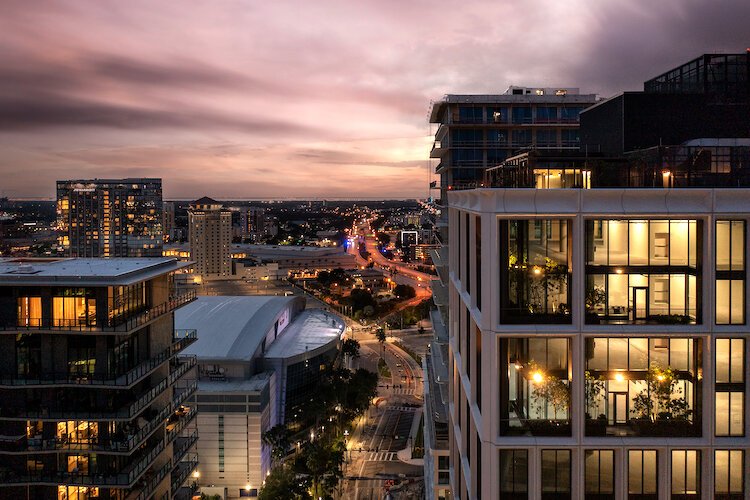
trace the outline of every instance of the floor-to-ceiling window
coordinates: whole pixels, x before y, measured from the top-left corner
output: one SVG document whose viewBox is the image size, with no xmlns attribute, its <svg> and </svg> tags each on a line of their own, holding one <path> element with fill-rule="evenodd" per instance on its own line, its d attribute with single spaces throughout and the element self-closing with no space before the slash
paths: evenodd
<svg viewBox="0 0 750 500">
<path fill-rule="evenodd" d="M 658 475 L 657 454 L 657 450 L 628 450 L 628 500 L 658 500 Z"/>
<path fill-rule="evenodd" d="M 716 270 L 716 324 L 745 324 L 745 222 L 734 220 L 718 220 L 716 224 L 715 262 Z"/>
<path fill-rule="evenodd" d="M 571 375 L 570 342 L 569 338 L 538 338 L 512 338 L 502 339 L 500 343 L 500 364 L 499 368 L 500 384 L 500 433 L 504 435 L 570 435 L 570 393 Z"/>
<path fill-rule="evenodd" d="M 570 220 L 528 220 L 500 221 L 499 227 L 500 237 L 500 277 L 501 281 L 500 294 L 500 319 L 502 323 L 570 323 L 570 289 L 571 281 Z"/>
<path fill-rule="evenodd" d="M 745 340 L 740 338 L 716 338 L 715 343 L 715 374 L 716 378 L 715 409 L 715 435 L 720 437 L 725 436 L 744 436 L 745 378 Z"/>
<path fill-rule="evenodd" d="M 744 450 L 738 449 L 731 450 L 715 450 L 714 473 L 714 500 L 741 500 L 745 498 L 744 495 L 745 490 L 744 485 L 745 468 L 744 459 Z"/>
<path fill-rule="evenodd" d="M 499 450 L 499 490 L 502 498 L 509 500 L 524 500 L 528 499 L 528 451 L 524 449 Z"/>
<path fill-rule="evenodd" d="M 699 434 L 701 418 L 700 404 L 702 361 L 702 344 L 700 339 L 672 337 L 591 337 L 586 339 L 584 383 L 584 392 L 586 423 L 586 434 L 591 436 L 602 435 L 627 436 L 639 435 L 690 436 Z"/>
<path fill-rule="evenodd" d="M 701 293 L 701 222 L 696 220 L 589 220 L 586 224 L 586 322 L 622 324 L 646 323 L 665 324 L 695 324 L 701 321 L 700 297 Z"/>
<path fill-rule="evenodd" d="M 671 500 L 692 500 L 701 498 L 701 454 L 700 450 L 672 450 L 671 457 Z"/>
<path fill-rule="evenodd" d="M 614 463 L 614 450 L 586 450 L 584 459 L 585 477 L 585 500 L 614 500 L 615 496 Z"/>
<path fill-rule="evenodd" d="M 542 500 L 568 500 L 572 498 L 571 493 L 571 450 L 547 449 L 541 450 L 541 482 Z"/>
</svg>

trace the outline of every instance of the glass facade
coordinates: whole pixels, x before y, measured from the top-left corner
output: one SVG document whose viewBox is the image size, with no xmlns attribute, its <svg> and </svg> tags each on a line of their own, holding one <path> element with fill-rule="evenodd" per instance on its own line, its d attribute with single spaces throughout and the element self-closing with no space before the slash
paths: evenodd
<svg viewBox="0 0 750 500">
<path fill-rule="evenodd" d="M 671 455 L 671 500 L 684 500 L 701 498 L 701 454 L 700 450 L 672 450 Z"/>
<path fill-rule="evenodd" d="M 632 324 L 637 323 L 675 324 L 700 324 L 701 314 L 699 299 L 701 293 L 701 222 L 694 220 L 589 220 L 586 224 L 586 323 Z"/>
<path fill-rule="evenodd" d="M 745 340 L 738 338 L 717 338 L 715 342 L 716 389 L 715 400 L 715 436 L 744 436 L 745 390 Z"/>
<path fill-rule="evenodd" d="M 744 455 L 744 450 L 734 449 L 736 450 L 715 450 L 714 473 L 714 500 L 741 500 L 745 498 L 744 477 L 745 466 Z"/>
<path fill-rule="evenodd" d="M 571 450 L 557 450 L 549 449 L 541 451 L 541 480 L 542 500 L 568 500 L 572 499 L 571 492 Z"/>
<path fill-rule="evenodd" d="M 502 497 L 511 500 L 524 500 L 528 499 L 528 451 L 524 449 L 516 449 L 512 450 L 500 450 L 499 455 L 499 490 Z"/>
<path fill-rule="evenodd" d="M 500 241 L 501 282 L 500 295 L 500 315 L 502 323 L 570 323 L 571 246 L 572 242 L 568 237 L 571 221 L 563 219 L 527 220 L 499 221 Z"/>
<path fill-rule="evenodd" d="M 718 220 L 716 224 L 715 262 L 716 270 L 716 323 L 720 325 L 729 324 L 745 324 L 745 221 Z"/>
<path fill-rule="evenodd" d="M 628 500 L 658 500 L 658 475 L 657 450 L 628 450 L 627 454 L 628 460 Z"/>
<path fill-rule="evenodd" d="M 662 436 L 695 435 L 700 433 L 700 403 L 702 362 L 701 339 L 656 337 L 646 338 L 610 338 L 586 338 L 585 404 L 586 410 L 586 435 L 601 435 L 626 436 Z"/>
<path fill-rule="evenodd" d="M 586 450 L 584 462 L 585 476 L 585 500 L 615 500 L 614 461 L 614 450 Z"/>
<path fill-rule="evenodd" d="M 500 434 L 505 435 L 570 435 L 570 390 L 571 378 L 570 339 L 566 338 L 519 338 L 501 339 L 500 344 Z"/>
</svg>

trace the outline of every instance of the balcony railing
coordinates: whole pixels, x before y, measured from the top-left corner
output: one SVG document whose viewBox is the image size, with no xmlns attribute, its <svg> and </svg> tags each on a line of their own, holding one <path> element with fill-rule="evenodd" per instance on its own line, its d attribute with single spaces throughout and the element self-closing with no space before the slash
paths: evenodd
<svg viewBox="0 0 750 500">
<path fill-rule="evenodd" d="M 137 491 L 126 498 L 129 500 L 148 500 L 151 496 L 158 486 L 171 471 L 172 469 L 172 464 L 171 461 L 163 466 L 156 474 L 149 478 L 147 477 L 142 480 L 137 484 Z"/>
<path fill-rule="evenodd" d="M 164 449 L 165 444 L 163 440 L 157 443 L 146 455 L 142 457 L 133 465 L 121 473 L 114 474 L 62 472 L 31 472 L 21 475 L 9 470 L 0 470 L 0 486 L 15 486 L 21 484 L 40 484 L 123 488 L 132 487 L 140 477 Z"/>
<path fill-rule="evenodd" d="M 101 378 L 95 375 L 87 375 L 64 373 L 59 374 L 53 373 L 45 373 L 45 378 L 15 377 L 0 377 L 0 388 L 9 387 L 42 386 L 50 385 L 55 386 L 67 385 L 72 386 L 88 385 L 117 388 L 129 388 L 136 384 L 152 373 L 158 367 L 189 345 L 197 340 L 197 330 L 181 330 L 175 332 L 172 345 L 166 350 L 138 365 L 124 374 L 116 378 Z"/>
<path fill-rule="evenodd" d="M 0 318 L 0 331 L 61 331 L 84 332 L 119 333 L 128 332 L 137 329 L 162 316 L 196 299 L 196 291 L 190 290 L 174 297 L 168 301 L 141 312 L 121 322 L 106 325 L 88 324 L 76 324 L 69 321 L 56 320 L 49 318 L 32 318 L 28 317 Z"/>
<path fill-rule="evenodd" d="M 190 454 L 187 460 L 176 463 L 176 464 L 172 472 L 171 483 L 171 492 L 173 496 L 195 469 L 198 465 L 198 458 L 197 454 Z"/>
<path fill-rule="evenodd" d="M 197 442 L 198 438 L 198 430 L 196 429 L 188 436 L 182 437 L 178 437 L 175 442 L 173 449 L 173 462 L 177 463 L 181 461 L 191 447 Z"/>
</svg>

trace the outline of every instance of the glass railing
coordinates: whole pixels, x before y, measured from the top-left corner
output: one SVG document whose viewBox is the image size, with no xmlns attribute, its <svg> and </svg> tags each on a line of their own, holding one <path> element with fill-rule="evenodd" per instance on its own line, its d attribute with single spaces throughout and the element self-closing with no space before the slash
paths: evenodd
<svg viewBox="0 0 750 500">
<path fill-rule="evenodd" d="M 0 330 L 12 331 L 33 330 L 73 331 L 100 332 L 104 333 L 111 332 L 128 332 L 141 327 L 158 318 L 196 299 L 196 292 L 192 290 L 183 293 L 172 298 L 168 301 L 153 307 L 124 320 L 105 325 L 79 324 L 75 322 L 65 321 L 48 318 L 32 318 L 28 317 L 18 318 L 0 318 Z"/>
<path fill-rule="evenodd" d="M 183 484 L 198 465 L 198 458 L 197 454 L 190 454 L 185 461 L 177 462 L 172 472 L 171 483 L 171 488 L 173 496 Z"/>
<path fill-rule="evenodd" d="M 151 477 L 145 477 L 136 486 L 137 496 L 127 496 L 128 500 L 148 500 L 151 496 L 158 486 L 171 471 L 172 469 L 172 463 L 171 461 L 167 463 Z"/>
<path fill-rule="evenodd" d="M 134 484 L 164 449 L 165 444 L 163 440 L 157 443 L 147 454 L 139 458 L 137 462 L 123 472 L 114 474 L 108 474 L 92 472 L 85 472 L 81 473 L 75 472 L 29 472 L 25 474 L 20 474 L 7 470 L 0 470 L 0 480 L 4 485 L 23 484 L 43 484 L 106 487 L 130 487 Z"/>
<path fill-rule="evenodd" d="M 173 461 L 176 463 L 181 461 L 191 447 L 197 442 L 198 438 L 198 430 L 196 429 L 188 436 L 182 437 L 178 437 L 175 442 L 173 449 Z"/>
<path fill-rule="evenodd" d="M 197 413 L 193 408 L 178 407 L 167 420 L 166 427 L 167 443 L 173 441 L 188 424 L 193 421 Z"/>
</svg>

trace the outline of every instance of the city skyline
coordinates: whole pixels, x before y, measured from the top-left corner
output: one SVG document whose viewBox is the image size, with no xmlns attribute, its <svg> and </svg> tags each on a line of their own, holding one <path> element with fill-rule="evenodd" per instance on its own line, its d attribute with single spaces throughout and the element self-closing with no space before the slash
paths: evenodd
<svg viewBox="0 0 750 500">
<path fill-rule="evenodd" d="M 234 3 L 192 5 L 188 10 L 172 4 L 52 3 L 33 10 L 20 1 L 7 4 L 0 25 L 0 59 L 8 75 L 0 84 L 0 170 L 4 175 L 0 196 L 53 199 L 56 180 L 67 178 L 162 177 L 165 199 L 188 199 L 206 195 L 219 199 L 278 198 L 411 198 L 428 196 L 428 182 L 436 178 L 428 157 L 432 135 L 427 122 L 430 103 L 448 93 L 502 93 L 509 85 L 572 86 L 607 97 L 621 90 L 639 90 L 642 81 L 701 52 L 742 52 L 736 41 L 750 38 L 750 4 L 725 0 L 718 9 L 707 2 L 599 2 L 595 5 L 513 2 L 472 2 L 453 12 L 447 4 L 411 2 L 407 5 L 385 2 L 329 2 L 306 5 Z"/>
</svg>

